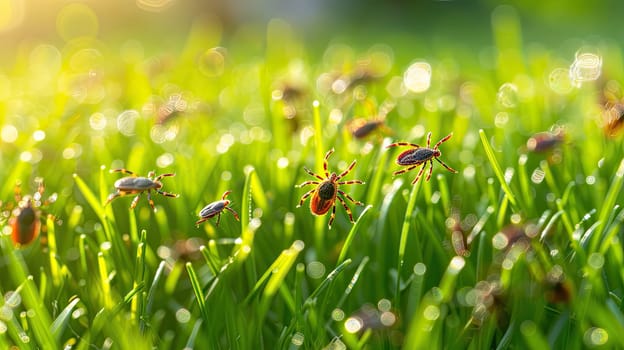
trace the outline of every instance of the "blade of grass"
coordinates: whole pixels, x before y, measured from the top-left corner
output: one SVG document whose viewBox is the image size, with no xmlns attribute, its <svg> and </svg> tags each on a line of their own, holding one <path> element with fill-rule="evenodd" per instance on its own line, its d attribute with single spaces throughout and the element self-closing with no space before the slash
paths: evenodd
<svg viewBox="0 0 624 350">
<path fill-rule="evenodd" d="M 191 285 L 193 290 L 199 307 L 200 313 L 203 319 L 208 320 L 208 312 L 206 308 L 206 296 L 203 291 L 201 283 L 195 270 L 190 262 L 187 262 L 185 266 L 188 274 Z"/>
<path fill-rule="evenodd" d="M 58 257 L 58 252 L 56 238 L 56 234 L 54 222 L 54 218 L 52 215 L 48 215 L 46 219 L 46 224 L 48 239 L 49 256 L 50 260 L 50 266 L 49 266 L 53 284 L 57 287 L 61 285 L 62 276 L 61 276 L 59 263 L 57 259 Z"/>
<path fill-rule="evenodd" d="M 107 218 L 104 208 L 101 203 L 103 203 L 102 201 L 98 200 L 94 194 L 88 186 L 82 179 L 78 174 L 74 173 L 73 176 L 76 183 L 81 192 L 85 198 L 87 202 L 95 212 L 99 219 L 105 227 L 106 216 Z"/>
<path fill-rule="evenodd" d="M 259 314 L 259 320 L 263 320 L 270 305 L 271 301 L 284 281 L 288 273 L 296 261 L 297 257 L 304 247 L 304 243 L 301 241 L 295 241 L 290 247 L 282 252 L 276 261 L 279 261 L 275 269 L 272 270 L 272 273 L 267 282 L 260 299 Z"/>
<path fill-rule="evenodd" d="M 164 273 L 166 265 L 165 261 L 161 261 L 157 269 L 155 274 L 151 285 L 146 298 L 146 302 L 145 311 L 143 316 L 140 320 L 140 328 L 142 335 L 145 331 L 147 326 L 147 319 L 150 317 L 156 294 L 158 284 Z"/>
<path fill-rule="evenodd" d="M 147 270 L 145 253 L 146 249 L 146 231 L 142 229 L 140 241 L 137 247 L 137 251 L 136 255 L 134 280 L 133 287 L 136 288 L 140 284 L 145 282 L 146 268 Z M 131 315 L 132 319 L 136 322 L 141 319 L 144 312 L 145 304 L 145 299 L 139 296 L 132 300 L 131 307 Z"/>
<path fill-rule="evenodd" d="M 451 300 L 458 274 L 461 272 L 465 265 L 465 261 L 462 257 L 456 256 L 451 259 L 451 261 L 442 277 L 439 287 L 433 289 L 429 295 L 424 299 L 420 306 L 407 330 L 404 346 L 407 349 L 419 349 L 424 348 L 433 341 L 431 333 L 435 328 L 435 324 L 444 320 L 442 316 L 441 304 L 446 303 Z"/>
<path fill-rule="evenodd" d="M 316 173 L 321 174 L 323 173 L 323 165 L 325 148 L 323 144 L 323 137 L 322 132 L 323 130 L 320 109 L 320 102 L 316 100 L 312 102 L 313 113 L 314 135 L 315 167 Z M 320 252 L 324 250 L 325 219 L 324 216 L 314 216 L 314 246 L 316 251 Z"/>
<path fill-rule="evenodd" d="M 98 257 L 98 268 L 103 297 L 104 299 L 103 301 L 106 308 L 109 309 L 113 307 L 114 305 L 112 298 L 111 291 L 110 281 L 108 275 L 108 269 L 106 260 L 102 252 L 98 252 L 97 259 Z"/>
<path fill-rule="evenodd" d="M 352 242 L 356 235 L 363 217 L 368 212 L 372 205 L 367 205 L 362 212 L 352 227 L 349 233 L 346 238 L 340 253 L 337 261 L 337 265 L 343 262 L 350 247 Z"/>
<path fill-rule="evenodd" d="M 401 232 L 397 259 L 397 277 L 394 304 L 399 306 L 400 298 L 400 288 L 401 282 L 400 273 L 403 266 L 405 253 L 407 245 L 407 240 L 409 235 L 412 217 L 415 213 L 415 203 L 422 181 L 420 181 L 413 185 L 411 190 L 406 209 Z M 420 252 L 417 248 L 414 252 L 417 261 L 423 260 Z"/>
<path fill-rule="evenodd" d="M 190 335 L 186 343 L 185 349 L 194 349 L 196 340 L 197 337 L 201 328 L 202 320 L 203 319 L 198 319 L 194 324 Z"/>
<path fill-rule="evenodd" d="M 514 195 L 505 179 L 504 175 L 498 162 L 495 156 L 494 151 L 491 146 L 483 129 L 479 129 L 479 133 L 486 155 L 495 174 L 503 190 L 514 208 L 515 211 L 518 211 L 516 200 Z"/>
<path fill-rule="evenodd" d="M 61 312 L 54 321 L 50 327 L 50 332 L 54 335 L 57 342 L 61 344 L 61 337 L 65 329 L 66 329 L 71 318 L 71 314 L 76 306 L 81 300 L 78 298 L 74 298 Z"/>
<path fill-rule="evenodd" d="M 588 252 L 589 253 L 595 252 L 602 240 L 602 245 L 608 245 L 610 241 L 602 237 L 606 226 L 608 217 L 610 216 L 616 203 L 616 201 L 624 183 L 624 159 L 622 159 L 609 188 L 598 217 L 598 222 L 600 223 L 594 235 L 591 239 Z"/>
</svg>

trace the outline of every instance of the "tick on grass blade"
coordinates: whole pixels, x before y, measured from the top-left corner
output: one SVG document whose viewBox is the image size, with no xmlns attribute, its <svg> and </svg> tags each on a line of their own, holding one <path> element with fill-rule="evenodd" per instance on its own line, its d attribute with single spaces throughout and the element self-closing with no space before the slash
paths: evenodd
<svg viewBox="0 0 624 350">
<path fill-rule="evenodd" d="M 17 206 L 12 212 L 12 216 L 9 221 L 12 231 L 11 238 L 15 245 L 22 246 L 27 245 L 35 240 L 41 229 L 41 224 L 40 217 L 41 211 L 39 208 L 55 201 L 56 199 L 56 192 L 45 200 L 43 198 L 45 187 L 41 178 L 35 180 L 38 184 L 38 188 L 36 193 L 22 197 L 21 192 L 21 185 L 18 181 L 15 188 L 15 198 Z"/>
<path fill-rule="evenodd" d="M 355 200 L 339 188 L 340 185 L 357 184 L 365 184 L 360 180 L 356 180 L 338 181 L 345 176 L 354 168 L 356 161 L 354 160 L 346 170 L 339 174 L 333 173 L 330 174 L 328 170 L 328 159 L 334 151 L 333 148 L 326 153 L 323 165 L 325 178 L 304 167 L 304 170 L 310 175 L 321 181 L 306 181 L 296 187 L 303 187 L 309 185 L 314 185 L 315 187 L 304 194 L 301 198 L 297 207 L 300 207 L 308 197 L 312 196 L 310 203 L 310 209 L 313 214 L 318 216 L 326 214 L 331 207 L 332 211 L 328 224 L 330 229 L 335 217 L 335 203 L 338 198 L 348 215 L 351 222 L 354 223 L 352 212 L 345 202 L 344 197 L 356 205 L 363 205 L 363 203 Z"/>
<path fill-rule="evenodd" d="M 116 181 L 114 185 L 116 192 L 109 195 L 105 205 L 109 203 L 114 199 L 121 196 L 125 196 L 135 194 L 137 195 L 132 202 L 130 208 L 134 209 L 138 202 L 140 196 L 143 192 L 147 192 L 147 198 L 150 205 L 153 210 L 156 211 L 153 200 L 151 198 L 151 192 L 152 190 L 164 196 L 171 197 L 179 197 L 179 195 L 162 191 L 162 183 L 160 180 L 165 177 L 173 176 L 176 174 L 170 173 L 158 175 L 154 179 L 155 173 L 152 171 L 149 172 L 147 177 L 140 177 L 131 171 L 124 169 L 111 169 L 110 172 L 120 172 L 126 174 L 130 174 L 130 176 L 124 177 Z"/>
<path fill-rule="evenodd" d="M 209 204 L 202 208 L 199 214 L 200 219 L 195 223 L 197 228 L 202 223 L 207 220 L 215 216 L 217 216 L 216 226 L 218 227 L 220 221 L 220 217 L 223 210 L 227 210 L 233 214 L 237 221 L 240 221 L 238 213 L 229 207 L 230 201 L 225 198 L 231 193 L 231 191 L 227 191 L 222 195 L 221 200 L 213 202 Z"/>
<path fill-rule="evenodd" d="M 433 160 L 435 160 L 445 167 L 449 172 L 457 173 L 457 171 L 453 169 L 439 159 L 441 153 L 438 147 L 444 142 L 451 138 L 453 134 L 452 133 L 443 138 L 435 144 L 433 148 L 430 148 L 431 132 L 429 132 L 427 136 L 427 147 L 422 147 L 416 144 L 401 142 L 391 144 L 385 147 L 387 148 L 399 146 L 410 146 L 413 148 L 403 152 L 397 157 L 396 162 L 399 165 L 407 167 L 392 174 L 397 175 L 404 173 L 422 165 L 422 167 L 413 181 L 412 184 L 416 183 L 422 175 L 426 166 L 426 162 L 430 164 L 429 172 L 426 181 L 429 181 L 432 174 L 433 166 Z"/>
</svg>

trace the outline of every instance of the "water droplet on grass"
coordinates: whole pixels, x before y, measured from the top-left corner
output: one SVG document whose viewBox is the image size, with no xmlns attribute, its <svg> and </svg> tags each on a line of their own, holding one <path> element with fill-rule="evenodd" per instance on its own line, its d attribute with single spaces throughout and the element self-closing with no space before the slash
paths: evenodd
<svg viewBox="0 0 624 350">
<path fill-rule="evenodd" d="M 135 110 L 126 110 L 119 115 L 117 119 L 117 127 L 120 133 L 126 136 L 131 136 L 135 134 L 136 120 L 140 117 L 139 113 Z"/>
<path fill-rule="evenodd" d="M 518 90 L 517 86 L 511 83 L 504 83 L 499 89 L 497 95 L 497 100 L 502 107 L 509 108 L 513 108 L 517 106 L 518 102 Z"/>
<path fill-rule="evenodd" d="M 555 68 L 550 74 L 548 78 L 548 85 L 555 93 L 563 95 L 571 92 L 573 87 L 570 77 L 569 69 L 561 68 Z"/>
<path fill-rule="evenodd" d="M 602 64 L 602 57 L 594 53 L 588 52 L 577 52 L 575 60 L 570 67 L 569 72 L 570 79 L 575 86 L 580 87 L 584 82 L 597 80 L 601 74 Z"/>
</svg>

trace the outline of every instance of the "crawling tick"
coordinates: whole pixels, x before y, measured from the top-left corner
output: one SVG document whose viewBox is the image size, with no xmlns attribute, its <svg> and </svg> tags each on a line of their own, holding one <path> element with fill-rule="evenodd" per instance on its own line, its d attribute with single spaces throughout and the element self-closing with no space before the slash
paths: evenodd
<svg viewBox="0 0 624 350">
<path fill-rule="evenodd" d="M 351 171 L 357 162 L 354 160 L 347 169 L 338 175 L 332 172 L 331 175 L 328 171 L 328 158 L 334 152 L 333 148 L 326 153 L 323 165 L 325 178 L 304 167 L 304 170 L 310 175 L 321 181 L 306 181 L 296 187 L 302 187 L 308 185 L 315 185 L 315 187 L 304 194 L 301 198 L 297 207 L 300 207 L 307 198 L 311 196 L 310 205 L 311 212 L 315 215 L 325 215 L 332 207 L 332 212 L 328 224 L 329 229 L 335 218 L 335 202 L 337 198 L 340 201 L 349 216 L 350 222 L 354 222 L 351 211 L 342 197 L 345 197 L 356 205 L 363 205 L 363 203 L 356 201 L 343 191 L 338 188 L 339 185 L 356 184 L 365 184 L 360 180 L 338 181 Z"/>
<path fill-rule="evenodd" d="M 56 193 L 51 195 L 48 199 L 44 200 L 43 195 L 45 189 L 42 179 L 37 179 L 38 187 L 37 192 L 32 195 L 22 197 L 21 192 L 21 186 L 19 182 L 15 186 L 15 198 L 17 206 L 13 211 L 13 215 L 9 221 L 12 231 L 11 237 L 14 244 L 21 246 L 26 245 L 34 241 L 37 237 L 41 229 L 40 212 L 39 208 L 55 201 L 56 199 Z"/>
<path fill-rule="evenodd" d="M 429 181 L 432 174 L 434 159 L 445 167 L 449 172 L 457 173 L 457 171 L 451 168 L 439 159 L 441 153 L 438 148 L 441 144 L 451 138 L 453 134 L 452 133 L 443 138 L 435 144 L 433 148 L 430 148 L 431 132 L 429 132 L 427 136 L 427 147 L 422 147 L 416 144 L 401 142 L 391 144 L 387 146 L 387 148 L 399 146 L 411 146 L 413 148 L 403 152 L 397 157 L 396 161 L 397 165 L 408 166 L 401 170 L 394 172 L 393 175 L 396 175 L 404 173 L 422 165 L 421 169 L 411 184 L 415 184 L 419 179 L 423 173 L 427 162 L 430 166 L 429 171 L 426 181 Z"/>
<path fill-rule="evenodd" d="M 116 192 L 109 195 L 105 205 L 106 205 L 116 198 L 122 196 L 137 194 L 137 195 L 132 202 L 130 208 L 134 210 L 142 193 L 146 191 L 148 201 L 153 210 L 156 211 L 153 200 L 151 198 L 151 189 L 162 195 L 169 197 L 178 197 L 179 195 L 166 192 L 159 190 L 163 187 L 160 181 L 163 177 L 175 176 L 173 173 L 162 174 L 154 178 L 155 174 L 152 170 L 149 172 L 147 177 L 140 177 L 131 171 L 124 169 L 113 169 L 109 172 L 120 172 L 126 174 L 130 174 L 130 176 L 122 178 L 116 181 L 114 185 Z"/>
<path fill-rule="evenodd" d="M 231 191 L 227 191 L 222 195 L 221 200 L 213 202 L 205 206 L 199 213 L 200 220 L 196 221 L 196 226 L 213 217 L 217 216 L 216 226 L 218 226 L 220 221 L 220 217 L 223 210 L 227 210 L 231 212 L 238 221 L 239 217 L 238 213 L 229 207 L 230 201 L 226 199 L 227 195 L 231 193 Z"/>
</svg>

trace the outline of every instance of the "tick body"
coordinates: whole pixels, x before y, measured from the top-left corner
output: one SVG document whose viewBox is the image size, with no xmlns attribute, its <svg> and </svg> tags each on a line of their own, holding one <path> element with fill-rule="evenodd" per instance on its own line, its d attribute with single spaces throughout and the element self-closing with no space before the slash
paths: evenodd
<svg viewBox="0 0 624 350">
<path fill-rule="evenodd" d="M 40 232 L 41 228 L 40 211 L 39 207 L 56 201 L 56 194 L 54 194 L 44 201 L 43 196 L 45 188 L 42 180 L 38 180 L 38 189 L 35 194 L 22 197 L 20 184 L 18 183 L 15 188 L 15 199 L 17 203 L 17 207 L 13 210 L 13 214 L 9 222 L 12 231 L 11 236 L 12 240 L 16 245 L 21 246 L 28 245 L 36 239 Z"/>
<path fill-rule="evenodd" d="M 430 148 L 431 132 L 429 132 L 427 136 L 427 147 L 422 147 L 416 144 L 401 142 L 390 144 L 386 148 L 401 146 L 410 146 L 413 148 L 403 152 L 397 157 L 396 162 L 399 165 L 407 167 L 392 174 L 394 175 L 398 175 L 411 170 L 419 166 L 422 166 L 416 177 L 412 182 L 413 185 L 420 179 L 425 169 L 427 162 L 429 165 L 429 172 L 426 181 L 429 181 L 432 174 L 433 166 L 433 160 L 435 160 L 445 167 L 449 172 L 457 173 L 457 171 L 450 167 L 438 158 L 442 155 L 439 149 L 438 149 L 441 144 L 451 138 L 453 134 L 452 133 L 443 138 L 435 144 L 433 148 Z"/>
<path fill-rule="evenodd" d="M 328 170 L 328 159 L 335 149 L 331 149 L 326 153 L 323 165 L 325 178 L 319 175 L 306 168 L 303 169 L 310 175 L 321 181 L 306 181 L 296 187 L 303 187 L 309 185 L 313 185 L 316 187 L 303 194 L 297 207 L 301 206 L 307 198 L 311 196 L 310 203 L 310 211 L 315 215 L 324 215 L 332 208 L 332 212 L 327 226 L 330 228 L 335 218 L 335 205 L 337 199 L 342 205 L 349 216 L 350 222 L 354 222 L 351 210 L 347 205 L 344 198 L 357 205 L 363 205 L 363 203 L 355 200 L 339 188 L 340 185 L 357 184 L 365 184 L 360 180 L 355 180 L 339 181 L 345 176 L 354 168 L 356 161 L 354 160 L 346 170 L 339 174 L 333 173 L 330 174 Z"/>
<path fill-rule="evenodd" d="M 564 132 L 560 127 L 553 132 L 540 132 L 535 134 L 528 139 L 526 145 L 528 151 L 535 152 L 545 152 L 551 150 L 563 142 L 565 138 Z"/>
<path fill-rule="evenodd" d="M 232 192 L 227 190 L 222 196 L 221 200 L 210 203 L 200 210 L 199 215 L 200 219 L 196 223 L 196 228 L 202 223 L 211 218 L 217 216 L 216 226 L 218 227 L 220 220 L 221 213 L 226 210 L 233 214 L 237 221 L 239 217 L 238 213 L 229 207 L 230 201 L 225 198 Z"/>
<path fill-rule="evenodd" d="M 109 172 L 119 172 L 131 175 L 117 180 L 114 185 L 116 192 L 109 195 L 105 205 L 109 203 L 114 199 L 118 197 L 136 194 L 137 195 L 132 202 L 130 208 L 134 210 L 142 193 L 147 192 L 148 201 L 152 209 L 156 211 L 151 195 L 152 190 L 164 196 L 171 197 L 177 197 L 180 195 L 162 191 L 161 189 L 163 185 L 160 180 L 165 177 L 176 176 L 172 173 L 162 174 L 154 178 L 155 174 L 152 170 L 149 172 L 147 177 L 139 177 L 134 173 L 126 169 L 113 169 Z"/>
<path fill-rule="evenodd" d="M 378 130 L 383 130 L 384 126 L 384 120 L 368 120 L 364 118 L 357 118 L 352 120 L 347 124 L 347 128 L 353 136 L 358 139 L 363 139 L 370 135 L 374 132 Z"/>
</svg>

